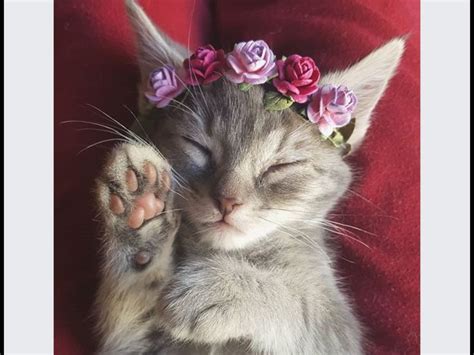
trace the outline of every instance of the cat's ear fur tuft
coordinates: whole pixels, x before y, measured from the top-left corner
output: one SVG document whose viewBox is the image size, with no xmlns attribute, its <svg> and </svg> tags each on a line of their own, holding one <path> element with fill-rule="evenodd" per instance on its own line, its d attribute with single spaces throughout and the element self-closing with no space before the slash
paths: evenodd
<svg viewBox="0 0 474 355">
<path fill-rule="evenodd" d="M 348 141 L 353 150 L 360 146 L 370 125 L 372 111 L 382 96 L 386 88 L 389 81 L 395 73 L 404 51 L 405 45 L 405 38 L 395 38 L 374 51 L 358 62 L 347 69 L 342 71 L 330 73 L 322 77 L 320 81 L 321 84 L 345 85 L 355 93 L 358 99 L 358 104 L 353 115 L 356 119 L 356 125 L 354 131 Z"/>
<path fill-rule="evenodd" d="M 139 4 L 134 0 L 125 0 L 125 4 L 129 19 L 135 33 L 136 38 L 138 61 L 141 77 L 139 107 L 142 114 L 147 108 L 143 93 L 146 89 L 149 75 L 151 71 L 165 64 L 170 64 L 176 67 L 180 66 L 185 58 L 188 57 L 188 50 L 168 37 L 165 33 L 155 26 Z"/>
</svg>

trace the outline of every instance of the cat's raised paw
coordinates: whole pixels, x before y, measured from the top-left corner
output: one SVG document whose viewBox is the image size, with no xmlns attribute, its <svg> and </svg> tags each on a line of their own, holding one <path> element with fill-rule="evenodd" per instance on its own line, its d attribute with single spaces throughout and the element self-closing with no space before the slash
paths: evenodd
<svg viewBox="0 0 474 355">
<path fill-rule="evenodd" d="M 162 214 L 166 206 L 167 197 L 171 187 L 171 175 L 169 166 L 165 160 L 157 154 L 155 150 L 147 146 L 136 146 L 125 143 L 114 150 L 104 170 L 104 174 L 99 183 L 99 196 L 103 206 L 114 216 L 119 219 L 131 229 L 138 229 L 148 221 Z"/>
<path fill-rule="evenodd" d="M 161 180 L 158 184 L 158 173 L 154 165 L 150 162 L 146 162 L 141 173 L 143 177 L 142 181 L 144 186 L 139 190 L 139 179 L 136 172 L 132 169 L 127 170 L 125 179 L 127 190 L 132 194 L 136 194 L 131 202 L 132 205 L 127 217 L 127 223 L 129 227 L 135 229 L 140 227 L 145 221 L 155 217 L 163 212 L 165 203 L 162 199 L 164 195 L 169 191 L 169 176 L 167 172 L 162 172 L 160 176 Z M 110 209 L 114 214 L 119 215 L 125 213 L 125 206 L 120 196 L 112 193 L 110 197 Z"/>
</svg>

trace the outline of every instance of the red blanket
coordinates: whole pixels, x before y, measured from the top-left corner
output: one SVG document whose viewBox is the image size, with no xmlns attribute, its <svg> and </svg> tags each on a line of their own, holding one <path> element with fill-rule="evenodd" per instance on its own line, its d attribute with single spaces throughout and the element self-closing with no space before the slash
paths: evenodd
<svg viewBox="0 0 474 355">
<path fill-rule="evenodd" d="M 399 70 L 376 109 L 374 121 L 364 145 L 350 160 L 360 176 L 346 199 L 336 213 L 335 220 L 370 232 L 354 231 L 365 245 L 348 237 L 336 236 L 342 245 L 340 268 L 359 314 L 368 329 L 368 352 L 372 354 L 419 353 L 419 3 L 411 0 L 284 0 L 196 1 L 195 7 L 192 0 L 142 0 L 143 5 L 154 21 L 177 40 L 187 43 L 192 12 L 191 47 L 208 42 L 228 47 L 235 41 L 261 38 L 267 40 L 277 54 L 301 53 L 312 56 L 323 71 L 343 68 L 393 37 L 410 33 L 407 49 Z M 67 120 L 106 121 L 85 104 L 94 105 L 125 124 L 132 123 L 133 117 L 123 105 L 136 112 L 138 73 L 134 57 L 133 37 L 121 1 L 76 0 L 55 2 L 55 291 L 55 353 L 60 354 L 91 354 L 95 348 L 90 313 L 97 282 L 98 256 L 97 228 L 90 191 L 109 141 L 91 148 L 78 155 L 79 151 L 89 145 L 112 137 L 100 132 L 79 131 L 85 124 L 59 124 Z"/>
</svg>

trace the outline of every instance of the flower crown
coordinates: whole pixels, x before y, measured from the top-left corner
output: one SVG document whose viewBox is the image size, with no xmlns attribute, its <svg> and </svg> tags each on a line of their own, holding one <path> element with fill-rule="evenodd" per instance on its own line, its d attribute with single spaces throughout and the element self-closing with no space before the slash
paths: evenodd
<svg viewBox="0 0 474 355">
<path fill-rule="evenodd" d="M 353 92 L 346 87 L 327 84 L 319 86 L 320 72 L 313 59 L 295 54 L 277 60 L 267 43 L 261 40 L 236 43 L 232 52 L 225 54 L 222 49 L 215 50 L 210 44 L 199 48 L 188 58 L 184 60 L 182 68 L 176 68 L 168 64 L 158 68 L 151 73 L 149 82 L 150 91 L 144 94 L 155 107 L 162 108 L 166 106 L 177 97 L 183 93 L 187 86 L 193 86 L 210 84 L 224 76 L 232 82 L 238 84 L 241 90 L 246 91 L 253 85 L 265 85 L 269 87 L 264 96 L 264 109 L 277 111 L 292 107 L 300 114 L 318 127 L 324 139 L 331 141 L 337 147 L 343 146 L 346 150 L 350 148 L 347 141 L 354 129 L 355 121 L 352 114 L 357 104 L 357 98 Z"/>
</svg>

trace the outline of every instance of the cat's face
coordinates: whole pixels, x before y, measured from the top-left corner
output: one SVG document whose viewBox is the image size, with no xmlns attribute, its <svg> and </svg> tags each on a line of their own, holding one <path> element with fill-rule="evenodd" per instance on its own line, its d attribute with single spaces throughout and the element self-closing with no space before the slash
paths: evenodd
<svg viewBox="0 0 474 355">
<path fill-rule="evenodd" d="M 345 191 L 350 181 L 350 171 L 337 150 L 327 142 L 322 141 L 316 127 L 292 111 L 270 112 L 263 109 L 263 89 L 257 86 L 246 92 L 241 92 L 234 84 L 221 80 L 205 88 L 192 90 L 183 102 L 184 106 L 151 112 L 156 123 L 153 134 L 155 144 L 175 168 L 177 183 L 175 187 L 181 196 L 179 205 L 187 222 L 192 224 L 198 237 L 215 247 L 228 249 L 242 247 L 277 230 L 287 234 L 295 234 L 295 226 L 323 217 Z"/>
<path fill-rule="evenodd" d="M 185 220 L 196 228 L 196 240 L 201 240 L 216 248 L 229 249 L 243 247 L 278 230 L 283 234 L 293 235 L 308 223 L 317 222 L 331 209 L 346 190 L 350 182 L 350 171 L 337 149 L 322 140 L 316 128 L 290 109 L 279 112 L 264 111 L 262 86 L 253 87 L 247 92 L 240 91 L 237 86 L 221 79 L 211 84 L 192 88 L 181 101 L 163 109 L 157 109 L 147 105 L 144 96 L 151 71 L 167 63 L 179 68 L 190 51 L 173 41 L 153 25 L 141 8 L 133 1 L 128 1 L 127 7 L 137 38 L 140 70 L 142 75 L 140 99 L 140 116 L 150 116 L 154 123 L 151 134 L 155 144 L 171 163 L 175 171 L 176 191 L 180 195 L 179 208 L 183 209 Z M 397 37 L 345 70 L 323 74 L 318 84 L 345 85 L 358 96 L 358 104 L 353 114 L 356 119 L 355 129 L 348 142 L 354 151 L 361 144 L 370 125 L 372 111 L 383 94 L 390 79 L 394 74 L 404 50 L 405 40 Z"/>
</svg>

